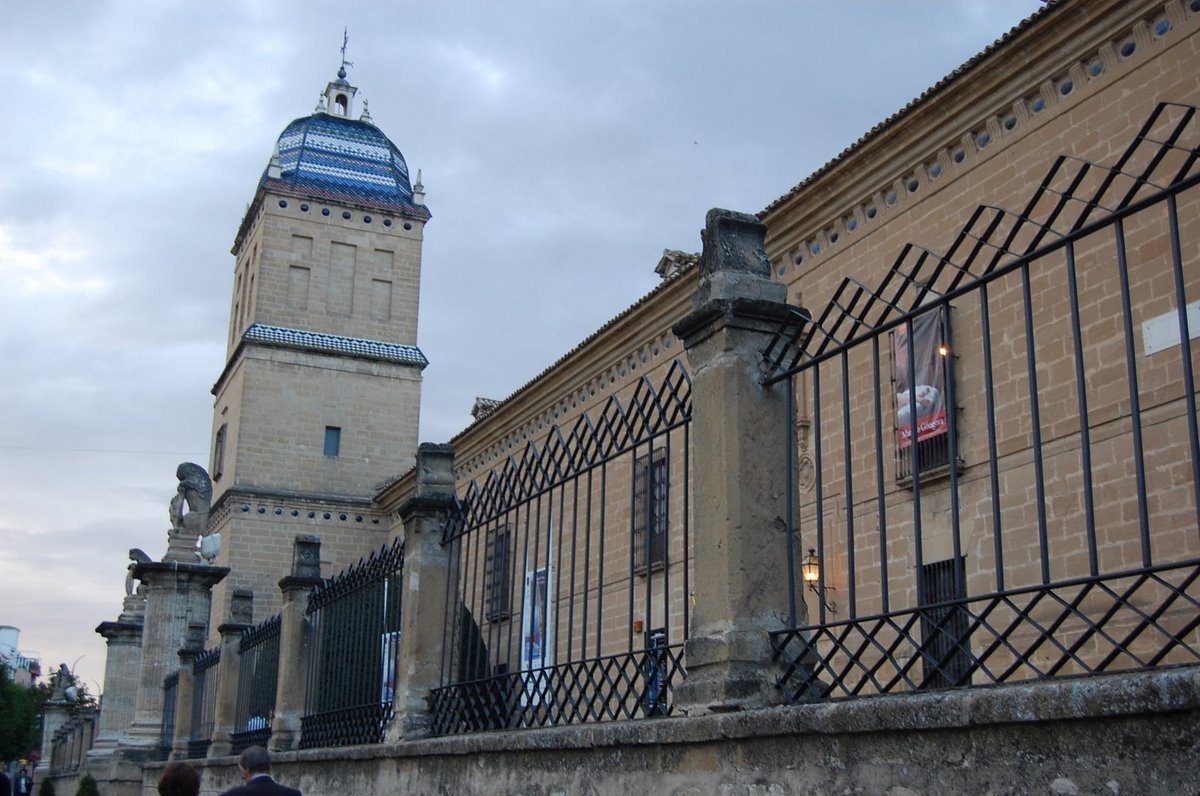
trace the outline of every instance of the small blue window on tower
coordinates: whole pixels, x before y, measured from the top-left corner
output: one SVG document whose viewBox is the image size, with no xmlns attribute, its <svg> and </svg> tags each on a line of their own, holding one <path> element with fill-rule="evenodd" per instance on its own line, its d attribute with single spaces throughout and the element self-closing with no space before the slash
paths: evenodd
<svg viewBox="0 0 1200 796">
<path fill-rule="evenodd" d="M 327 457 L 338 457 L 340 450 L 340 439 L 341 431 L 340 427 L 327 426 L 325 429 L 324 448 L 324 455 Z"/>
</svg>

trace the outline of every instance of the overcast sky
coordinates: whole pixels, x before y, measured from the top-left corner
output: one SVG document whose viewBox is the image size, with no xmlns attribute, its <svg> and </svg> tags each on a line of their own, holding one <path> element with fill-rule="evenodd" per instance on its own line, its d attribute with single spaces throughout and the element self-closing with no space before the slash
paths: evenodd
<svg viewBox="0 0 1200 796">
<path fill-rule="evenodd" d="M 425 232 L 419 344 L 431 363 L 424 373 L 421 440 L 446 441 L 467 425 L 474 397 L 504 398 L 657 284 L 653 269 L 665 247 L 697 252 L 705 211 L 715 206 L 756 213 L 1041 6 L 1036 0 L 820 0 L 784 2 L 376 2 L 0 2 L 0 75 L 7 92 L 0 127 L 0 624 L 19 627 L 21 650 L 38 653 L 46 671 L 66 661 L 95 693 L 103 681 L 105 646 L 93 628 L 119 615 L 130 547 L 162 558 L 178 462 L 208 463 L 213 384 L 223 368 L 233 268 L 232 239 L 279 133 L 295 117 L 309 114 L 340 63 L 343 26 L 349 29 L 350 78 L 379 126 L 423 175 L 432 219 Z"/>
</svg>

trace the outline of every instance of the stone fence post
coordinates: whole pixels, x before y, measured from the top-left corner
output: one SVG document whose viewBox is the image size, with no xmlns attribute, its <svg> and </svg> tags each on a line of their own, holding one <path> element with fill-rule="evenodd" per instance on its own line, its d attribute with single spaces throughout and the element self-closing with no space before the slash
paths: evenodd
<svg viewBox="0 0 1200 796">
<path fill-rule="evenodd" d="M 301 721 L 305 708 L 307 672 L 307 629 L 306 612 L 308 596 L 312 589 L 321 583 L 320 570 L 320 537 L 299 534 L 294 541 L 292 574 L 279 582 L 282 597 L 279 662 L 275 712 L 269 744 L 269 751 L 290 751 L 298 748 L 301 735 Z"/>
<path fill-rule="evenodd" d="M 676 703 L 690 715 L 763 706 L 779 702 L 768 632 L 788 626 L 786 557 L 782 553 L 786 535 L 787 490 L 796 488 L 786 480 L 788 406 L 784 386 L 763 387 L 762 352 L 788 310 L 785 285 L 772 280 L 764 246 L 765 226 L 752 216 L 714 208 L 707 214 L 694 310 L 672 327 L 686 347 L 693 380 L 694 567 L 695 601 L 685 655 L 687 678 L 675 691 Z"/>
<path fill-rule="evenodd" d="M 244 631 L 252 627 L 253 591 L 235 588 L 232 593 L 230 604 L 230 621 L 218 626 L 221 648 L 221 655 L 219 663 L 213 733 L 208 754 L 209 758 L 230 755 L 232 748 L 231 736 L 235 729 L 238 690 L 240 677 L 240 662 L 239 645 Z"/>
<path fill-rule="evenodd" d="M 175 723 L 170 757 L 174 760 L 189 759 L 188 749 L 191 733 L 194 702 L 194 666 L 196 659 L 203 650 L 207 626 L 203 623 L 189 623 L 183 647 L 178 651 L 179 666 L 175 705 Z"/>
<path fill-rule="evenodd" d="M 163 715 L 163 681 L 177 663 L 179 650 L 185 642 L 189 624 L 196 622 L 207 622 L 211 601 L 211 588 L 228 574 L 229 569 L 202 564 L 165 560 L 161 562 L 137 562 L 132 569 L 133 577 L 143 582 L 146 590 L 146 606 L 143 624 L 140 678 L 133 720 L 118 745 L 121 759 L 138 765 L 157 756 Z"/>
<path fill-rule="evenodd" d="M 134 593 L 131 582 L 125 601 L 125 609 L 116 621 L 104 621 L 95 629 L 107 642 L 106 664 L 103 688 L 104 708 L 99 715 L 95 745 L 88 751 L 88 767 L 100 781 L 108 782 L 111 778 L 110 770 L 113 753 L 125 729 L 133 718 L 138 688 L 145 601 L 143 596 Z"/>
<path fill-rule="evenodd" d="M 429 695 L 441 682 L 450 562 L 450 547 L 442 545 L 443 530 L 448 511 L 453 508 L 455 500 L 454 452 L 450 445 L 421 443 L 417 455 L 415 494 L 400 507 L 405 542 L 400 641 L 394 702 L 395 717 L 387 732 L 387 741 L 427 737 L 430 733 Z"/>
</svg>

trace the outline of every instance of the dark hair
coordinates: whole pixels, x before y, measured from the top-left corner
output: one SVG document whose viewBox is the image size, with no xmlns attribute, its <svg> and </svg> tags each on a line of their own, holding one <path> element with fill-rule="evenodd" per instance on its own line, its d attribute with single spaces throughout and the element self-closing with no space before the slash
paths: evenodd
<svg viewBox="0 0 1200 796">
<path fill-rule="evenodd" d="M 162 796 L 198 796 L 200 789 L 200 775 L 194 767 L 187 763 L 180 761 L 173 761 L 168 763 L 158 781 L 157 786 L 158 793 Z"/>
<path fill-rule="evenodd" d="M 268 773 L 270 769 L 270 759 L 267 750 L 260 746 L 250 746 L 243 751 L 239 758 L 239 766 L 251 774 Z"/>
</svg>

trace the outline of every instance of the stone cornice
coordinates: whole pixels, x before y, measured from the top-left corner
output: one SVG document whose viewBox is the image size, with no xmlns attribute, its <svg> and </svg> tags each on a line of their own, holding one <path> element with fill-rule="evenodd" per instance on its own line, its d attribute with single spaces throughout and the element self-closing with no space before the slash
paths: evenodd
<svg viewBox="0 0 1200 796">
<path fill-rule="evenodd" d="M 222 371 L 210 389 L 210 394 L 217 396 L 235 371 L 246 359 L 259 358 L 296 365 L 308 365 L 311 358 L 317 358 L 327 366 L 331 363 L 341 363 L 348 368 L 384 367 L 397 374 L 415 372 L 414 379 L 418 379 L 428 362 L 416 346 L 407 347 L 416 350 L 424 364 L 413 361 L 404 361 L 391 357 L 322 348 L 280 344 L 246 337 L 252 326 L 261 326 L 261 324 L 251 324 L 241 334 Z M 333 338 L 340 337 L 344 340 L 355 339 L 337 335 L 301 331 L 300 334 L 322 335 Z"/>
<path fill-rule="evenodd" d="M 132 640 L 136 638 L 140 638 L 143 630 L 143 625 L 139 623 L 116 621 L 107 621 L 101 623 L 95 628 L 95 632 L 103 637 L 110 643 L 122 637 Z"/>
<path fill-rule="evenodd" d="M 202 584 L 213 585 L 219 582 L 229 573 L 230 569 L 226 567 L 216 567 L 205 564 L 176 562 L 144 562 L 133 565 L 133 578 L 151 583 L 157 580 L 159 576 L 168 575 L 174 578 L 182 578 Z"/>
<path fill-rule="evenodd" d="M 382 516 L 386 516 L 370 497 L 298 492 L 261 488 L 236 486 L 220 494 L 210 510 L 208 528 L 215 529 L 231 515 L 249 515 L 262 520 L 305 520 L 320 523 L 351 523 L 379 527 Z"/>
<path fill-rule="evenodd" d="M 1169 46 L 1196 25 L 1196 14 L 1189 15 L 1178 0 L 1061 0 L 1040 12 L 863 137 L 759 214 L 769 228 L 767 250 L 780 271 L 822 255 L 850 231 L 862 237 L 873 227 L 882 227 L 890 211 L 903 205 L 912 182 L 921 197 L 963 175 L 975 165 L 1045 123 L 1081 98 L 1113 81 L 1144 60 L 1156 47 Z M 1174 25 L 1166 37 L 1153 37 L 1145 20 L 1168 16 Z M 1128 42 L 1135 46 L 1127 57 L 1119 50 Z M 1091 64 L 1101 71 L 1093 75 L 1085 68 Z"/>
<path fill-rule="evenodd" d="M 753 299 L 715 299 L 694 310 L 674 325 L 671 330 L 683 340 L 685 345 L 690 348 L 709 336 L 726 328 L 740 329 L 770 333 L 777 329 L 781 323 L 787 320 L 794 308 L 782 303 Z"/>
<path fill-rule="evenodd" d="M 289 575 L 281 579 L 278 583 L 279 590 L 284 593 L 310 590 L 320 585 L 324 581 L 320 578 Z"/>
</svg>

